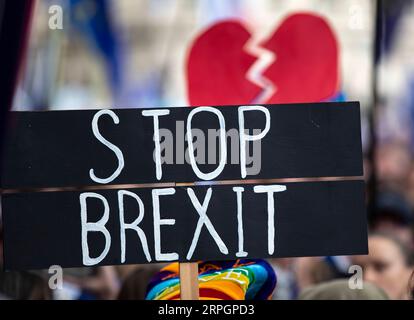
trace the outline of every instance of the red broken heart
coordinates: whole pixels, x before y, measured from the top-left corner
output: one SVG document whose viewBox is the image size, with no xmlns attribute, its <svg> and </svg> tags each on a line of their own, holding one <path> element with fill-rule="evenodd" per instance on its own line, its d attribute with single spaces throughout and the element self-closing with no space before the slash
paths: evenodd
<svg viewBox="0 0 414 320">
<path fill-rule="evenodd" d="M 263 71 L 262 75 L 269 79 L 275 88 L 275 92 L 264 101 L 257 100 L 264 89 L 246 78 L 247 72 L 258 59 L 246 51 L 246 45 L 251 39 L 252 35 L 241 22 L 234 20 L 227 20 L 215 24 L 199 35 L 195 40 L 190 49 L 187 62 L 187 84 L 189 101 L 191 105 L 210 105 L 247 104 L 255 102 L 264 103 L 315 102 L 325 100 L 335 95 L 338 91 L 339 79 L 338 45 L 334 34 L 327 22 L 322 18 L 313 14 L 301 13 L 288 16 L 268 39 L 259 45 L 275 54 L 275 61 Z"/>
</svg>

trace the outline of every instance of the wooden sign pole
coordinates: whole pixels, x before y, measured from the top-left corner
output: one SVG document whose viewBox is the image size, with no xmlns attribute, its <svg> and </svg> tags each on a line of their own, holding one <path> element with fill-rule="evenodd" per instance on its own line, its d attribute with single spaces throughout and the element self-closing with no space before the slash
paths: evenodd
<svg viewBox="0 0 414 320">
<path fill-rule="evenodd" d="M 199 300 L 198 274 L 198 263 L 197 262 L 193 263 L 179 263 L 180 283 L 180 288 L 181 300 Z"/>
</svg>

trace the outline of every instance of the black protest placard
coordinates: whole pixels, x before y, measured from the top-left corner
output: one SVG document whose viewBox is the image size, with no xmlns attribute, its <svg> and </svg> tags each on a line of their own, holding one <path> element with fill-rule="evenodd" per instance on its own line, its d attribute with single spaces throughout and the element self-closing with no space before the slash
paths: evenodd
<svg viewBox="0 0 414 320">
<path fill-rule="evenodd" d="M 306 104 L 150 109 L 88 110 L 41 112 L 12 112 L 2 169 L 4 240 L 5 267 L 12 270 L 46 268 L 53 264 L 68 267 L 176 261 L 219 260 L 250 258 L 361 254 L 368 252 L 362 176 L 362 154 L 360 130 L 359 103 Z M 299 182 L 292 180 L 271 182 L 267 179 L 308 178 Z M 223 185 L 214 185 L 221 180 L 239 180 Z M 214 145 L 209 138 L 208 131 L 213 130 Z M 339 177 L 348 177 L 348 181 L 333 181 Z M 235 134 L 227 136 L 231 129 Z M 253 156 L 249 151 L 253 144 Z"/>
</svg>

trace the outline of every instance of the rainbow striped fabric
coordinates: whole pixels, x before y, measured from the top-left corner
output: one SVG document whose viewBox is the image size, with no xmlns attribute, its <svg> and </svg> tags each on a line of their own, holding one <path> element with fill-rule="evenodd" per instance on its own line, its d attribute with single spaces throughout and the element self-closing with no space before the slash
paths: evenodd
<svg viewBox="0 0 414 320">
<path fill-rule="evenodd" d="M 258 259 L 241 259 L 234 261 L 217 261 L 199 262 L 199 284 L 200 300 L 264 300 L 270 298 L 276 286 L 277 278 L 272 266 L 264 260 Z M 146 300 L 180 300 L 179 267 L 179 263 L 172 263 L 164 268 L 152 278 L 147 288 Z"/>
</svg>

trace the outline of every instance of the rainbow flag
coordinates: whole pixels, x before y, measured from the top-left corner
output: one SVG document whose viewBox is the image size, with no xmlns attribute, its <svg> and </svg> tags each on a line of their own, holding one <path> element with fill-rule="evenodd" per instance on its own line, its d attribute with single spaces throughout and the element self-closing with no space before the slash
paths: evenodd
<svg viewBox="0 0 414 320">
<path fill-rule="evenodd" d="M 234 261 L 211 261 L 198 263 L 199 271 L 199 275 L 198 280 L 199 284 L 200 300 L 265 300 L 270 298 L 276 286 L 277 280 L 274 270 L 270 264 L 264 260 L 258 259 L 241 259 Z M 179 263 L 172 263 L 160 270 L 151 280 L 147 288 L 146 300 L 180 300 Z"/>
</svg>

